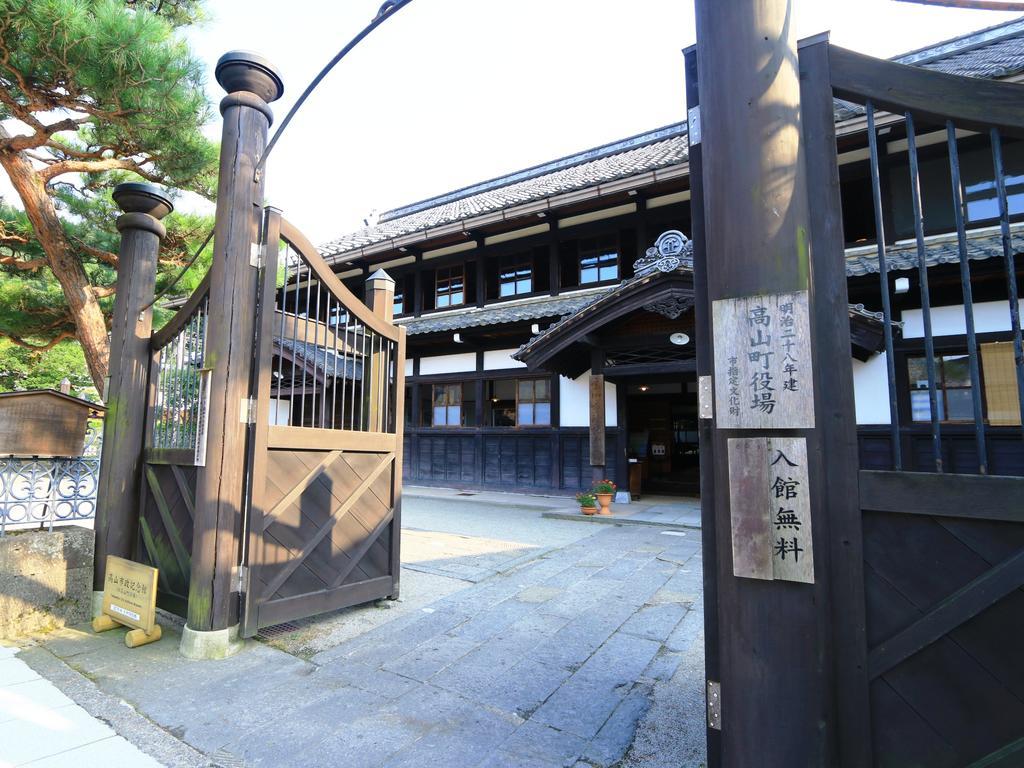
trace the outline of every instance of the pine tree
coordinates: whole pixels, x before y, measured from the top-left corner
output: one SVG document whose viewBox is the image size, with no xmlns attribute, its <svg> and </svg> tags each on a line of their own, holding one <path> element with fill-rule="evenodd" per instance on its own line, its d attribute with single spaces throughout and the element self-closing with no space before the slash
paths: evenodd
<svg viewBox="0 0 1024 768">
<path fill-rule="evenodd" d="M 43 351 L 73 336 L 80 343 L 90 377 L 99 390 L 106 375 L 109 351 L 105 313 L 112 303 L 117 263 L 116 211 L 109 192 L 117 182 L 138 177 L 177 189 L 189 189 L 211 198 L 215 188 L 216 148 L 200 131 L 211 115 L 203 89 L 203 69 L 178 32 L 180 27 L 200 19 L 201 4 L 193 0 L 0 0 L 0 126 L 0 161 L 20 199 L 22 210 L 0 206 L 0 335 L 25 348 Z M 187 249 L 206 235 L 197 217 L 179 216 L 169 222 L 169 236 L 164 245 L 164 270 L 184 263 Z"/>
</svg>

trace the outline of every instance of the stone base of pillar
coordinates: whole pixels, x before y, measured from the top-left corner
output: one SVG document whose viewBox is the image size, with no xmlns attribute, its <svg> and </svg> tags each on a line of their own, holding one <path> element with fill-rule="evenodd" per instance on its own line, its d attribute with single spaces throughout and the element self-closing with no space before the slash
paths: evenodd
<svg viewBox="0 0 1024 768">
<path fill-rule="evenodd" d="M 94 591 L 92 592 L 91 613 L 91 618 L 96 618 L 102 614 L 102 610 L 104 595 L 104 591 Z"/>
<path fill-rule="evenodd" d="M 239 638 L 239 626 L 235 625 L 226 629 L 211 631 L 199 631 L 191 629 L 186 625 L 183 629 L 179 650 L 182 655 L 190 659 L 203 660 L 223 659 L 234 655 L 244 647 L 244 640 Z"/>
</svg>

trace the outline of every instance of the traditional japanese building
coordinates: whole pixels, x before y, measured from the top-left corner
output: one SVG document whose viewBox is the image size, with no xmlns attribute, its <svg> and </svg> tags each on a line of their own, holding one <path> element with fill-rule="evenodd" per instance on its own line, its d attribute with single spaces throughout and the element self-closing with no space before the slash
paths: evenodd
<svg viewBox="0 0 1024 768">
<path fill-rule="evenodd" d="M 320 247 L 341 279 L 358 295 L 367 276 L 382 268 L 395 280 L 395 314 L 408 333 L 405 476 L 413 484 L 566 493 L 589 485 L 598 473 L 627 487 L 631 480 L 645 492 L 698 492 L 697 389 L 693 343 L 693 284 L 687 238 L 692 232 L 686 123 L 676 123 L 389 211 L 375 224 Z M 972 388 L 982 392 L 992 473 L 1024 475 L 1024 454 L 1010 334 L 1010 313 L 990 144 L 987 135 L 957 133 L 977 335 L 983 363 L 980 382 L 968 375 L 958 247 L 949 195 L 951 179 L 944 126 L 917 126 L 932 321 L 942 359 L 938 377 L 945 463 L 950 471 L 972 471 Z M 844 224 L 858 423 L 862 466 L 888 466 L 890 407 L 880 315 L 881 301 L 865 114 L 838 100 L 835 109 Z M 907 143 L 901 122 L 882 123 L 879 140 L 883 212 L 893 316 L 902 323 L 893 348 L 905 463 L 925 470 L 932 461 L 927 386 L 924 382 L 921 316 Z M 902 63 L 972 77 L 1017 80 L 1024 77 L 1024 18 L 896 57 Z M 1003 143 L 1014 252 L 1024 247 L 1024 142 L 1007 140 Z"/>
</svg>

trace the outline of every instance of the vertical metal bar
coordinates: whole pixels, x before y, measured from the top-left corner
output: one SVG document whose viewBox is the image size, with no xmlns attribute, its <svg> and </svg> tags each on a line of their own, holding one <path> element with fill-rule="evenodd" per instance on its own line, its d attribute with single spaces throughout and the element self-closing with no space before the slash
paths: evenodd
<svg viewBox="0 0 1024 768">
<path fill-rule="evenodd" d="M 345 321 L 344 334 L 342 338 L 345 357 L 343 359 L 341 413 L 342 429 L 345 429 L 346 393 L 347 380 L 355 366 L 351 362 L 350 350 L 352 346 L 350 340 L 350 326 L 348 308 L 345 306 Z"/>
<path fill-rule="evenodd" d="M 892 316 L 889 290 L 883 213 L 880 183 L 877 141 L 873 104 L 870 100 L 865 103 L 867 119 L 873 204 L 874 208 L 881 300 L 884 319 L 883 326 L 886 356 L 890 414 L 890 440 L 892 448 L 893 466 L 895 470 L 902 470 L 902 451 L 896 382 L 895 377 L 895 361 L 892 331 Z"/>
<path fill-rule="evenodd" d="M 994 170 L 999 206 L 1002 247 L 1007 278 L 1007 289 L 1013 338 L 1016 380 L 1017 384 L 1019 413 L 1021 417 L 1021 434 L 1024 439 L 1024 347 L 1020 319 L 1015 261 L 1010 232 L 1008 202 L 1005 183 L 1005 176 L 1000 137 L 997 128 L 991 128 L 990 133 Z"/>
<path fill-rule="evenodd" d="M 295 289 L 291 292 L 293 301 L 292 311 L 293 319 L 293 331 L 291 355 L 292 355 L 291 367 L 292 371 L 292 377 L 289 407 L 290 417 L 290 422 L 294 417 L 295 412 L 294 405 L 298 353 L 297 348 L 298 307 L 299 293 L 301 289 L 300 282 L 300 272 L 299 267 L 302 263 L 296 259 L 295 280 Z M 297 426 L 302 426 L 301 419 Z M 289 252 L 293 251 L 290 244 Z"/>
<path fill-rule="evenodd" d="M 282 400 L 283 374 L 283 368 L 285 321 L 285 312 L 287 297 L 287 289 L 289 277 L 289 257 L 290 249 L 286 246 L 284 254 L 284 269 L 283 280 L 280 292 L 280 300 L 277 309 L 280 313 L 280 329 L 277 336 L 278 346 L 278 374 L 276 379 L 277 399 L 277 407 L 278 411 L 275 415 L 275 420 L 280 417 L 279 411 Z M 275 244 L 280 254 L 280 243 Z M 290 426 L 291 415 L 289 410 L 288 422 Z"/>
<path fill-rule="evenodd" d="M 913 116 L 909 112 L 905 114 L 910 172 L 911 195 L 913 206 L 916 243 L 923 329 L 924 333 L 930 410 L 930 421 L 935 468 L 937 472 L 943 472 L 943 466 L 936 370 L 936 363 L 931 316 L 930 296 L 923 225 L 923 210 L 920 187 L 919 165 Z"/>
<path fill-rule="evenodd" d="M 953 200 L 959 252 L 961 284 L 964 304 L 964 313 L 967 338 L 975 437 L 978 460 L 979 474 L 987 474 L 988 466 L 984 416 L 982 406 L 980 369 L 973 310 L 973 300 L 965 224 L 963 196 L 955 125 L 948 119 L 946 123 Z"/>
<path fill-rule="evenodd" d="M 171 384 L 175 405 L 173 412 L 171 424 L 171 443 L 175 448 L 179 447 L 180 437 L 181 387 L 181 372 L 183 352 L 184 329 L 175 336 L 174 343 L 174 353 Z"/>
<path fill-rule="evenodd" d="M 337 410 L 337 377 L 339 353 L 339 338 L 341 338 L 341 342 L 342 350 L 344 347 L 344 337 L 339 337 L 340 329 L 339 324 L 335 321 L 334 330 L 333 353 L 332 378 L 331 413 L 330 428 L 334 430 Z M 334 297 L 339 316 L 343 308 L 338 298 Z M 342 370 L 344 375 L 344 363 L 343 361 Z M 329 316 L 331 310 L 329 306 Z"/>
<path fill-rule="evenodd" d="M 312 426 L 316 427 L 316 384 L 319 379 L 319 324 L 321 324 L 321 314 L 319 314 L 319 300 L 324 292 L 324 286 L 317 279 L 316 286 L 316 312 L 313 321 L 313 397 L 309 404 L 312 412 L 310 419 Z M 321 405 L 323 408 L 324 389 L 327 384 L 327 356 L 324 356 L 324 382 L 321 386 Z M 327 336 L 325 333 L 324 342 L 324 350 L 327 351 Z M 324 426 L 323 420 L 320 426 Z"/>
<path fill-rule="evenodd" d="M 303 393 L 300 402 L 300 425 L 305 427 L 305 419 L 304 419 L 306 399 L 305 385 L 306 375 L 306 362 L 308 358 L 309 321 L 310 301 L 312 282 L 312 270 L 306 264 L 306 296 L 303 314 L 304 331 L 303 332 L 302 342 Z M 315 396 L 315 359 L 314 362 L 314 371 L 312 388 Z"/>
<path fill-rule="evenodd" d="M 324 320 L 325 338 L 323 347 L 324 351 L 324 386 L 321 399 L 321 428 L 327 428 L 326 413 L 326 406 L 328 397 L 327 386 L 329 362 L 328 352 L 333 349 L 333 341 L 329 346 L 328 341 L 334 334 L 331 324 L 331 313 L 332 295 L 328 289 L 326 299 L 326 310 Z M 333 352 L 330 359 L 333 360 Z"/>
<path fill-rule="evenodd" d="M 366 409 L 367 379 L 368 378 L 366 349 L 367 343 L 367 329 L 364 324 L 361 328 L 362 369 L 359 404 L 359 423 L 358 430 L 364 431 L 364 413 Z"/>
</svg>

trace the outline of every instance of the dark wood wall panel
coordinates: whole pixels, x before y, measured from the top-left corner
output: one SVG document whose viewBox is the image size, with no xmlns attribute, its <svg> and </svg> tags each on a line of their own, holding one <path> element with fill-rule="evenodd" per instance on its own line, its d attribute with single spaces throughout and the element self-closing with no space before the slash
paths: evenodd
<svg viewBox="0 0 1024 768">
<path fill-rule="evenodd" d="M 144 464 L 137 555 L 138 561 L 159 569 L 158 604 L 168 610 L 183 616 L 187 600 L 190 576 L 196 473 L 195 467 L 164 464 Z"/>
<path fill-rule="evenodd" d="M 1021 439 L 1019 428 L 990 428 L 985 431 L 989 463 L 989 475 L 1024 476 L 1024 443 Z M 957 425 L 947 425 L 942 432 L 942 448 L 944 467 L 947 472 L 961 474 L 973 474 L 978 472 L 977 456 L 974 438 L 964 427 Z M 887 470 L 893 468 L 888 427 L 872 426 L 860 426 L 858 433 L 860 464 L 861 469 L 878 469 Z M 930 433 L 925 430 L 915 429 L 904 438 L 904 468 L 911 471 L 934 471 L 934 457 Z"/>
<path fill-rule="evenodd" d="M 880 766 L 968 766 L 1024 739 L 1024 660 L 1020 651 L 1024 644 L 1024 589 L 1019 587 L 992 604 L 979 602 L 974 616 L 932 642 L 923 635 L 917 650 L 888 670 L 881 670 L 871 683 L 872 713 L 876 763 Z M 912 632 L 917 622 L 969 585 L 1024 549 L 1024 526 L 1017 523 L 893 513 L 864 512 L 865 597 L 869 648 L 876 648 L 902 632 Z M 1023 749 L 1006 764 L 1024 763 Z"/>
</svg>

